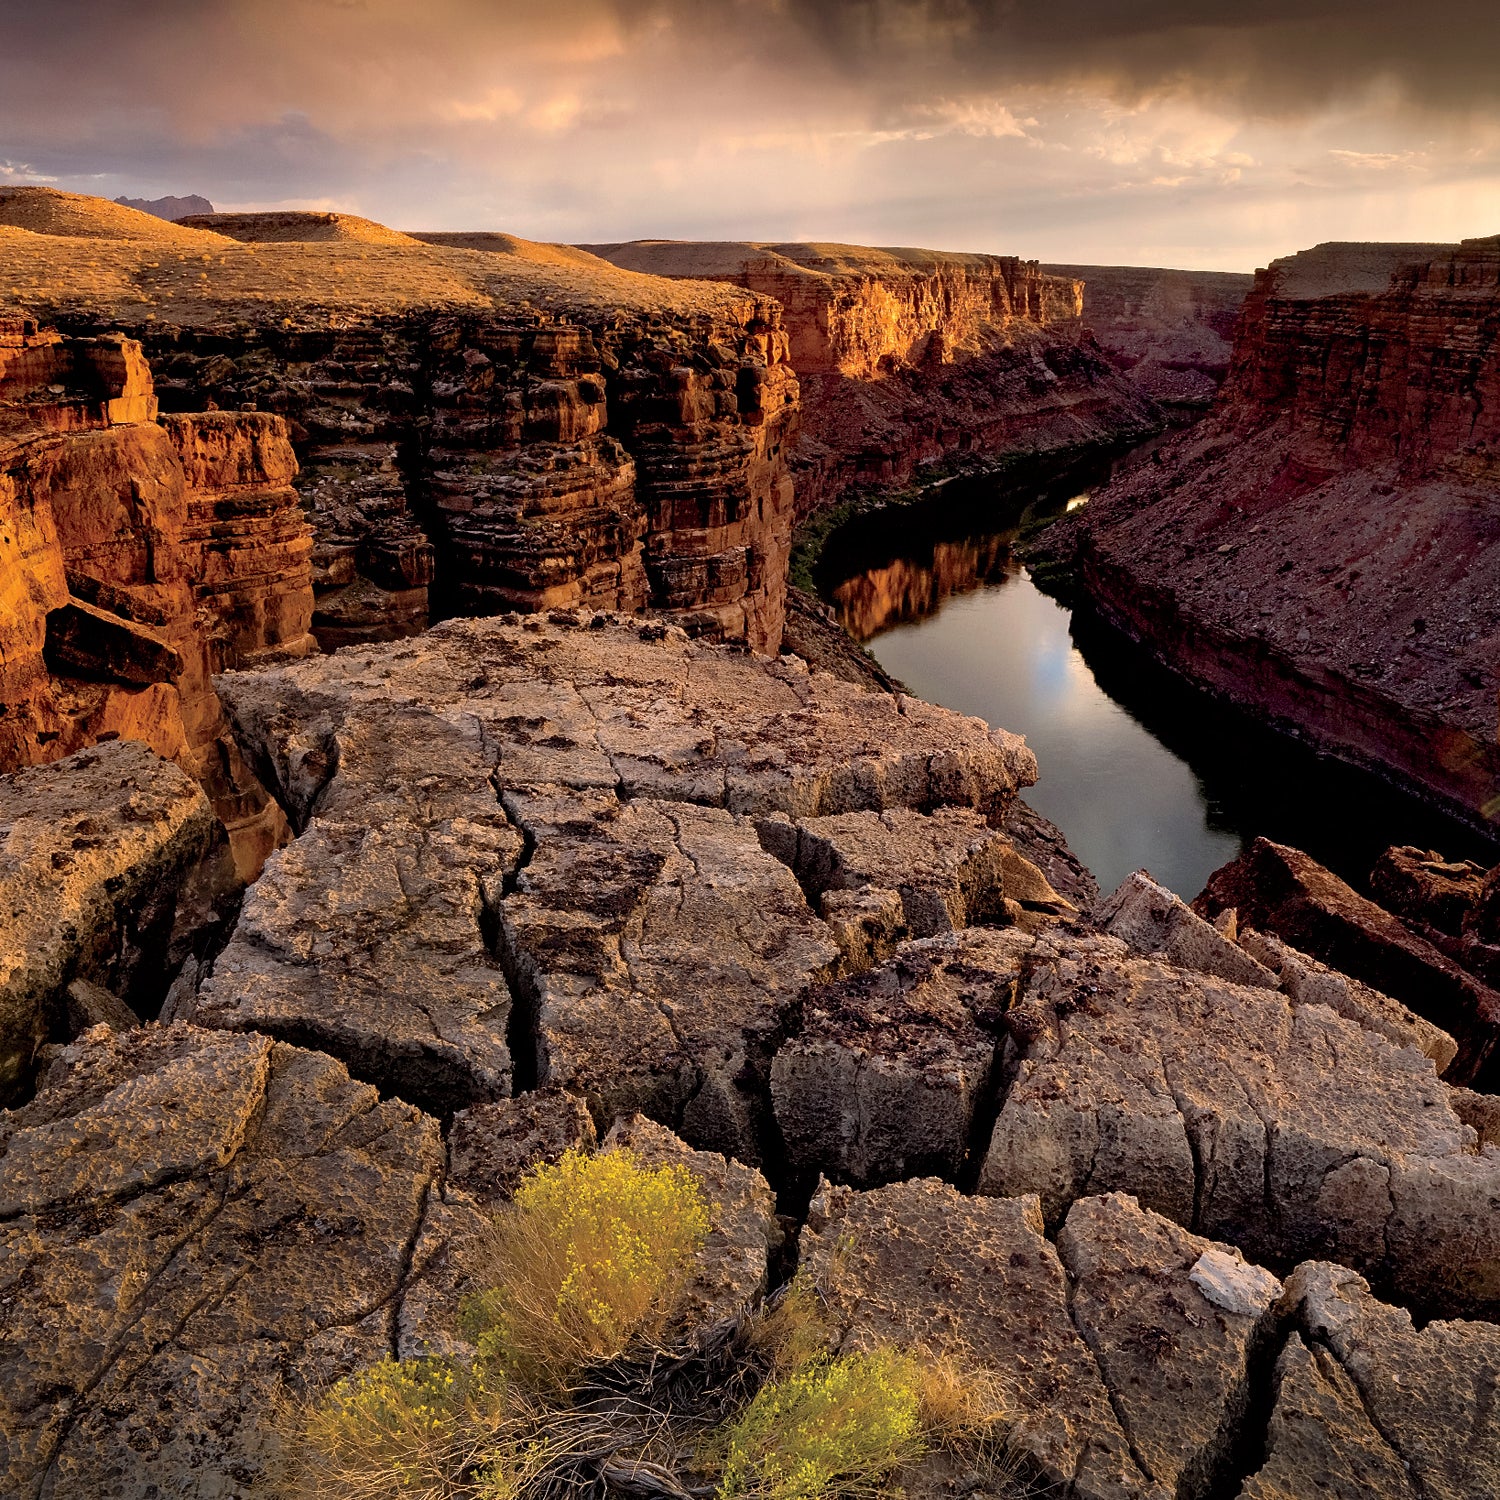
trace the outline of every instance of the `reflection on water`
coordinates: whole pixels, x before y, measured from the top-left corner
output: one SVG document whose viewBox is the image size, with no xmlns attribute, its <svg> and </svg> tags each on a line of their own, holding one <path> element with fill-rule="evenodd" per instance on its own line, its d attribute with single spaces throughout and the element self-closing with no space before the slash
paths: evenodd
<svg viewBox="0 0 1500 1500">
<path fill-rule="evenodd" d="M 858 521 L 825 549 L 821 585 L 851 634 L 868 644 L 882 666 L 924 698 L 1024 734 L 1040 762 L 1041 778 L 1025 799 L 1059 826 L 1107 891 L 1142 866 L 1187 898 L 1257 833 L 1302 847 L 1355 884 L 1362 884 L 1378 853 L 1390 843 L 1415 843 L 1495 863 L 1496 851 L 1480 837 L 1369 776 L 1325 759 L 1186 688 L 1092 618 L 1071 612 L 1038 590 L 1009 550 L 1020 526 L 1039 510 L 1059 510 L 1078 489 L 1076 476 L 1032 496 L 1024 511 L 990 497 L 987 512 L 999 530 L 979 530 L 971 507 Z"/>
</svg>

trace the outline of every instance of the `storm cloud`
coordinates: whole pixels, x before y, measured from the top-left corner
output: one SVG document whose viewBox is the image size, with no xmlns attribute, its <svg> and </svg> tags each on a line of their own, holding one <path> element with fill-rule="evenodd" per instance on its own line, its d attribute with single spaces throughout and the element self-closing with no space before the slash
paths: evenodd
<svg viewBox="0 0 1500 1500">
<path fill-rule="evenodd" d="M 1159 261 L 1245 267 L 1319 237 L 1442 238 L 1500 230 L 1500 6 L 1452 0 L 1433 16 L 1382 0 L 735 0 L 0 0 L 0 181 L 49 180 L 74 190 L 139 195 L 199 191 L 225 206 L 292 204 L 345 207 L 409 227 L 502 227 L 543 238 L 598 239 L 635 235 L 840 238 L 1012 251 L 1065 260 Z"/>
</svg>

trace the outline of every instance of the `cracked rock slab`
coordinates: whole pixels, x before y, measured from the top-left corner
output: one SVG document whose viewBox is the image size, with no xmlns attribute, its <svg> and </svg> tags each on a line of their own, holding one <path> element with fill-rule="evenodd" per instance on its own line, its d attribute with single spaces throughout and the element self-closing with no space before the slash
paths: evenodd
<svg viewBox="0 0 1500 1500">
<path fill-rule="evenodd" d="M 1099 907 L 1094 916 L 1100 930 L 1121 939 L 1137 954 L 1159 957 L 1177 967 L 1192 970 L 1253 987 L 1276 988 L 1274 974 L 1143 871 L 1132 873 Z"/>
<path fill-rule="evenodd" d="M 1011 1447 L 1049 1494 L 1095 1500 L 1141 1497 L 1163 1500 L 1171 1493 L 1146 1477 L 1131 1454 L 1092 1355 L 1069 1315 L 1069 1278 L 1045 1234 L 1037 1199 L 976 1199 L 930 1179 L 905 1182 L 866 1192 L 824 1184 L 815 1196 L 803 1242 L 803 1263 L 826 1297 L 846 1352 L 885 1343 L 922 1349 L 997 1371 L 1012 1415 Z"/>
<path fill-rule="evenodd" d="M 311 827 L 272 859 L 248 895 L 233 937 L 202 983 L 188 1017 L 200 1025 L 259 1031 L 336 1055 L 357 1076 L 438 1114 L 511 1092 L 510 990 L 488 945 L 485 926 L 522 851 L 522 839 L 497 802 L 481 732 L 473 723 L 389 709 L 365 722 L 366 734 L 336 744 L 339 777 L 320 795 Z"/>
<path fill-rule="evenodd" d="M 174 1494 L 268 1500 L 282 1492 L 280 1443 L 268 1418 L 278 1392 L 314 1389 L 391 1350 L 395 1305 L 443 1152 L 435 1122 L 351 1079 L 336 1061 L 270 1040 L 176 1025 L 117 1034 L 100 1027 L 61 1052 L 31 1103 L 0 1118 L 0 1169 L 9 1197 L 0 1232 L 0 1490 L 9 1495 L 58 1500 L 77 1495 Z"/>
<path fill-rule="evenodd" d="M 956 1179 L 968 1159 L 975 1119 L 989 1092 L 1001 1023 L 1030 941 L 1008 930 L 974 929 L 942 938 L 903 944 L 893 959 L 877 970 L 811 992 L 804 1003 L 802 1030 L 777 1053 L 770 1076 L 777 1121 L 791 1165 L 866 1187 L 922 1174 Z"/>
<path fill-rule="evenodd" d="M 0 1101 L 13 1097 L 28 1079 L 37 1047 L 63 1029 L 69 983 L 79 978 L 97 983 L 128 999 L 138 988 L 157 1001 L 166 986 L 160 971 L 181 893 L 208 852 L 215 818 L 203 792 L 185 773 L 134 741 L 118 741 L 92 748 L 58 762 L 0 778 Z"/>
<path fill-rule="evenodd" d="M 500 784 L 619 788 L 626 796 L 700 802 L 747 815 L 783 813 L 800 818 L 893 807 L 970 806 L 999 816 L 1036 774 L 1035 758 L 1019 737 L 914 699 L 867 693 L 789 658 L 772 661 L 732 649 L 691 642 L 680 629 L 609 616 L 559 611 L 547 618 L 446 621 L 416 640 L 346 651 L 253 674 L 231 674 L 219 680 L 240 732 L 262 763 L 275 770 L 294 807 L 304 818 L 321 785 L 306 763 L 316 744 L 359 736 L 358 721 L 387 704 L 411 704 L 430 714 L 461 714 L 482 725 L 495 750 Z"/>
<path fill-rule="evenodd" d="M 1303 852 L 1259 837 L 1241 857 L 1213 874 L 1193 907 L 1211 919 L 1232 906 L 1241 924 L 1272 934 L 1357 980 L 1413 1008 L 1453 1037 L 1459 1050 L 1450 1071 L 1454 1083 L 1489 1087 L 1488 1076 L 1496 1068 L 1491 1059 L 1500 1040 L 1500 995 L 1390 913 L 1364 897 Z"/>
<path fill-rule="evenodd" d="M 1489 1206 L 1500 1193 L 1500 1154 L 1460 1120 L 1430 1061 L 1317 1005 L 1296 1005 L 1280 992 L 1248 988 L 1131 955 L 1114 939 L 1047 935 L 1037 940 L 1007 1023 L 1015 1047 L 1010 1080 L 980 1179 L 980 1190 L 1003 1196 L 1037 1192 L 1049 1221 L 1059 1222 L 1073 1200 L 1119 1190 L 1194 1232 L 1227 1241 L 1257 1260 L 1288 1261 L 1329 1254 L 1376 1277 L 1405 1298 L 1437 1310 L 1470 1311 L 1500 1306 L 1500 1222 Z"/>
<path fill-rule="evenodd" d="M 761 848 L 752 823 L 717 808 L 552 788 L 506 793 L 506 807 L 536 850 L 501 911 L 501 941 L 512 973 L 531 1013 L 537 1042 L 536 1078 L 585 1095 L 601 1120 L 639 1110 L 676 1128 L 694 1144 L 759 1161 L 770 1125 L 766 1099 L 771 1056 L 805 987 L 829 976 L 839 954 L 826 927 L 813 915 L 791 871 Z"/>
<path fill-rule="evenodd" d="M 1309 1346 L 1293 1332 L 1276 1362 L 1273 1385 L 1273 1407 L 1267 1428 L 1265 1462 L 1240 1490 L 1239 1500 L 1418 1500 L 1404 1465 L 1369 1420 L 1357 1389 L 1334 1355 L 1320 1345 Z"/>
<path fill-rule="evenodd" d="M 1276 974 L 1281 988 L 1297 1004 L 1322 1004 L 1369 1030 L 1381 1034 L 1397 1046 L 1411 1046 L 1433 1060 L 1437 1072 L 1442 1075 L 1457 1056 L 1458 1047 L 1452 1037 L 1399 1002 L 1305 954 L 1272 935 L 1248 929 L 1239 935 L 1240 946 Z"/>
<path fill-rule="evenodd" d="M 1408 1312 L 1377 1301 L 1361 1276 L 1328 1262 L 1299 1266 L 1287 1283 L 1286 1302 L 1308 1342 L 1328 1349 L 1348 1376 L 1371 1423 L 1402 1464 L 1418 1494 L 1432 1500 L 1475 1500 L 1500 1494 L 1500 1327 L 1488 1322 L 1438 1321 L 1418 1330 Z"/>
<path fill-rule="evenodd" d="M 525 1174 L 541 1162 L 554 1163 L 570 1149 L 593 1149 L 597 1132 L 584 1100 L 563 1090 L 547 1088 L 525 1093 L 513 1099 L 478 1104 L 454 1116 L 448 1135 L 449 1185 L 465 1191 L 483 1205 L 508 1201 Z"/>
<path fill-rule="evenodd" d="M 1235 1252 L 1194 1235 L 1120 1194 L 1085 1199 L 1073 1205 L 1056 1245 L 1072 1283 L 1070 1310 L 1080 1333 L 1095 1356 L 1135 1458 L 1145 1472 L 1181 1500 L 1210 1496 L 1227 1471 L 1252 1398 L 1253 1361 L 1269 1331 L 1281 1284 L 1262 1268 L 1245 1265 Z"/>
</svg>

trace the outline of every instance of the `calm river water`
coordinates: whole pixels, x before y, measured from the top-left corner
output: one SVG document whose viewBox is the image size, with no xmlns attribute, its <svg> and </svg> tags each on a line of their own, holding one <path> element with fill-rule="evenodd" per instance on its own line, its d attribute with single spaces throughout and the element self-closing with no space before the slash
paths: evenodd
<svg viewBox="0 0 1500 1500">
<path fill-rule="evenodd" d="M 829 539 L 819 565 L 819 585 L 849 631 L 918 696 L 1024 734 L 1040 762 L 1041 778 L 1025 800 L 1059 826 L 1106 891 L 1139 867 L 1190 900 L 1213 872 L 1259 833 L 1304 849 L 1359 886 L 1381 850 L 1391 843 L 1413 843 L 1495 863 L 1495 847 L 1377 779 L 1324 758 L 1191 690 L 1092 618 L 1073 613 L 1037 588 L 1010 549 L 1024 520 L 1085 502 L 1089 480 L 1103 476 L 1084 472 L 1023 488 L 969 487 L 927 505 L 863 517 Z"/>
</svg>

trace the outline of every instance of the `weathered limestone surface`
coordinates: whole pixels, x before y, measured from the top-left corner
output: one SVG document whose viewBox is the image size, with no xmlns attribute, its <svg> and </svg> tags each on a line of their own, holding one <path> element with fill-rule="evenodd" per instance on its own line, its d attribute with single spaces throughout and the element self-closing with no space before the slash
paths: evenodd
<svg viewBox="0 0 1500 1500">
<path fill-rule="evenodd" d="M 1500 1491 L 1500 1329 L 1492 1322 L 1435 1321 L 1418 1331 L 1407 1311 L 1378 1302 L 1360 1277 L 1338 1265 L 1311 1264 L 1300 1267 L 1288 1281 L 1286 1300 L 1309 1342 L 1315 1340 L 1332 1352 L 1358 1392 L 1363 1409 L 1405 1470 L 1416 1493 L 1446 1500 L 1474 1500 Z"/>
<path fill-rule="evenodd" d="M 692 1141 L 754 1161 L 762 1158 L 769 1137 L 766 1098 L 770 1057 L 804 988 L 829 974 L 839 955 L 831 934 L 814 916 L 790 871 L 761 849 L 752 823 L 719 809 L 642 798 L 622 804 L 614 793 L 538 788 L 505 793 L 507 808 L 535 851 L 500 913 L 501 948 L 534 1017 L 537 1080 L 585 1093 L 605 1120 L 637 1108 L 678 1126 Z"/>
<path fill-rule="evenodd" d="M 1260 838 L 1237 860 L 1215 872 L 1194 906 L 1209 918 L 1233 907 L 1241 924 L 1268 932 L 1361 982 L 1408 1005 L 1452 1036 L 1459 1048 L 1449 1072 L 1455 1082 L 1466 1083 L 1490 1078 L 1500 1029 L 1500 994 L 1377 904 L 1363 897 L 1303 852 Z"/>
<path fill-rule="evenodd" d="M 459 1188 L 484 1205 L 506 1201 L 527 1172 L 541 1162 L 554 1163 L 570 1149 L 591 1149 L 597 1142 L 596 1130 L 584 1100 L 561 1089 L 533 1089 L 515 1098 L 478 1104 L 455 1115 L 448 1134 L 449 1185 Z"/>
<path fill-rule="evenodd" d="M 907 937 L 931 937 L 1003 915 L 1006 862 L 1020 859 L 981 815 L 966 809 L 941 809 L 926 817 L 903 807 L 881 813 L 863 812 L 794 822 L 781 816 L 762 820 L 758 826 L 762 845 L 789 866 L 810 898 L 818 899 L 823 916 L 838 929 L 853 914 L 857 930 L 841 943 L 852 960 L 886 957 L 895 942 Z M 872 908 L 888 908 L 893 894 L 899 917 L 893 931 L 873 948 L 858 927 L 858 916 Z M 1045 878 L 1036 872 L 1035 879 L 1045 888 Z"/>
<path fill-rule="evenodd" d="M 1260 1267 L 1245 1264 L 1237 1251 L 1191 1234 L 1158 1215 L 1142 1211 L 1131 1197 L 1115 1194 L 1075 1203 L 1057 1240 L 1058 1253 L 1072 1283 L 1069 1312 L 1095 1357 L 1135 1459 L 1147 1475 L 1184 1500 L 1214 1494 L 1231 1468 L 1252 1396 L 1255 1360 L 1271 1337 L 1281 1282 Z"/>
<path fill-rule="evenodd" d="M 1091 1192 L 1125 1191 L 1186 1228 L 1230 1242 L 1256 1258 L 1284 1261 L 1324 1253 L 1364 1270 L 1405 1298 L 1441 1309 L 1493 1309 L 1500 1298 L 1500 1244 L 1488 1205 L 1500 1182 L 1500 1155 L 1459 1118 L 1429 1059 L 1316 1004 L 1298 1004 L 1285 994 L 1219 982 L 1129 955 L 1114 939 L 1038 937 L 1007 1023 L 1018 1053 L 981 1177 L 980 1190 L 1004 1195 L 1037 1192 L 1050 1222 L 1059 1221 L 1072 1201 Z"/>
<path fill-rule="evenodd" d="M 180 942 L 193 920 L 191 887 L 205 877 L 212 854 L 213 814 L 200 788 L 182 772 L 135 742 L 121 741 L 78 753 L 67 760 L 0 778 L 0 1099 L 10 1098 L 29 1078 L 35 1050 L 50 1037 L 67 1036 L 68 987 L 76 980 L 93 981 L 121 1001 L 156 1008 L 166 993 L 174 934 Z"/>
<path fill-rule="evenodd" d="M 803 1240 L 803 1264 L 823 1292 L 839 1329 L 843 1351 L 889 1342 L 982 1363 L 1003 1376 L 1008 1411 L 1013 1414 L 1012 1447 L 1054 1493 L 1071 1497 L 1164 1497 L 1172 1492 L 1151 1482 L 1135 1460 L 1111 1406 L 1099 1369 L 1069 1313 L 1069 1281 L 1055 1249 L 1045 1238 L 1037 1199 L 970 1199 L 939 1182 L 918 1179 L 864 1193 L 825 1185 L 814 1198 Z"/>
<path fill-rule="evenodd" d="M 1274 1372 L 1274 1405 L 1266 1436 L 1267 1462 L 1243 1485 L 1239 1500 L 1365 1500 L 1373 1495 L 1396 1500 L 1414 1500 L 1418 1494 L 1401 1460 L 1370 1421 L 1357 1388 L 1334 1355 L 1316 1342 L 1310 1347 L 1294 1332 L 1279 1355 Z"/>
<path fill-rule="evenodd" d="M 761 847 L 756 820 L 908 810 L 911 839 L 932 811 L 927 844 L 962 875 L 970 848 L 994 845 L 977 814 L 1000 820 L 1035 763 L 1021 740 L 910 699 L 870 694 L 800 666 L 690 642 L 680 630 L 560 612 L 549 620 L 449 622 L 418 640 L 219 679 L 245 743 L 305 832 L 251 892 L 237 933 L 200 990 L 197 1019 L 330 1047 L 357 1073 L 445 1111 L 506 1092 L 508 1028 L 527 1042 L 514 1064 L 520 1084 L 553 1083 L 586 1095 L 602 1122 L 639 1108 L 679 1130 L 694 1143 L 760 1161 L 770 1145 L 769 1066 L 808 984 L 831 978 L 841 951 L 789 868 Z M 967 819 L 943 821 L 945 804 L 973 810 Z"/>
<path fill-rule="evenodd" d="M 1266 967 L 1143 871 L 1134 873 L 1094 911 L 1094 918 L 1100 930 L 1124 941 L 1137 954 L 1158 957 L 1173 965 L 1252 987 L 1276 988 L 1276 979 Z"/>
<path fill-rule="evenodd" d="M 482 728 L 468 718 L 421 713 L 401 705 L 376 704 L 364 720 L 364 736 L 339 743 L 338 773 L 306 833 L 273 856 L 248 894 L 234 934 L 196 994 L 177 1013 L 200 1024 L 254 1030 L 338 1055 L 356 1076 L 439 1113 L 510 1093 L 512 1064 L 507 1038 L 512 996 L 484 929 L 522 855 L 522 837 L 497 803 Z"/>
<path fill-rule="evenodd" d="M 1017 932 L 976 929 L 945 938 L 902 944 L 894 959 L 873 972 L 809 993 L 804 1005 L 801 1030 L 777 1052 L 770 1076 L 776 1117 L 791 1165 L 866 1186 L 927 1174 L 956 1179 L 969 1161 L 976 1118 L 988 1099 L 1005 1012 L 1030 942 Z"/>
<path fill-rule="evenodd" d="M 168 1494 L 266 1499 L 281 1493 L 279 1439 L 267 1418 L 280 1391 L 313 1390 L 392 1349 L 396 1304 L 429 1193 L 442 1168 L 442 1144 L 435 1122 L 349 1078 L 334 1060 L 249 1036 L 175 1026 L 116 1035 L 100 1027 L 64 1050 L 34 1101 L 0 1119 L 0 1299 L 0 1485 L 7 1494 L 61 1500 L 66 1496 Z"/>
<path fill-rule="evenodd" d="M 1280 988 L 1297 1004 L 1321 1004 L 1368 1030 L 1380 1033 L 1397 1046 L 1411 1046 L 1432 1059 L 1441 1076 L 1457 1056 L 1457 1044 L 1450 1035 L 1391 998 L 1303 953 L 1271 935 L 1248 928 L 1237 939 L 1243 948 L 1277 976 Z"/>
</svg>

